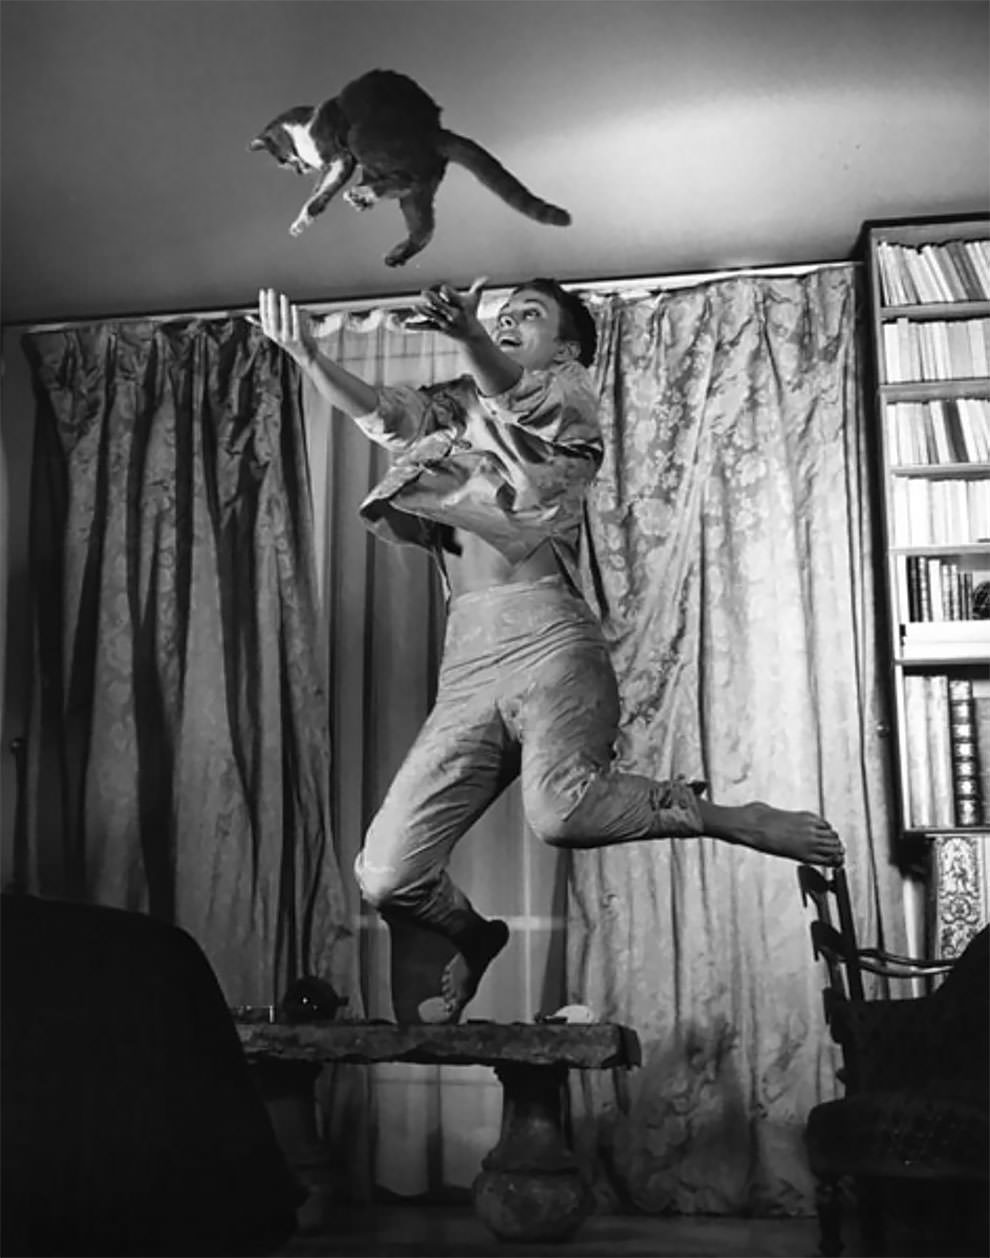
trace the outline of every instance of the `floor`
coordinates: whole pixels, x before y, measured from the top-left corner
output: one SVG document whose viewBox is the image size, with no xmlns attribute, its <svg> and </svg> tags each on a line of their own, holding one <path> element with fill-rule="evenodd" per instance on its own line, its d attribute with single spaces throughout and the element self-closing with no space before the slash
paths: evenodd
<svg viewBox="0 0 990 1258">
<path fill-rule="evenodd" d="M 538 1245 L 498 1241 L 474 1215 L 470 1204 L 432 1205 L 391 1200 L 370 1206 L 340 1208 L 333 1228 L 323 1227 L 318 1234 L 297 1234 L 279 1253 L 277 1258 L 391 1258 L 401 1256 L 429 1258 L 818 1258 L 819 1233 L 816 1218 L 744 1218 L 692 1216 L 592 1215 L 570 1241 Z M 887 1220 L 887 1255 L 891 1258 L 987 1258 L 990 1213 L 983 1202 L 960 1213 L 946 1202 L 926 1197 L 922 1183 L 913 1184 L 910 1200 L 904 1200 Z M 843 1224 L 843 1258 L 871 1258 L 860 1242 L 855 1216 L 849 1214 Z M 965 1238 L 954 1238 L 949 1216 L 969 1218 Z"/>
<path fill-rule="evenodd" d="M 811 1258 L 818 1253 L 816 1220 L 810 1219 L 664 1218 L 636 1216 L 595 1216 L 586 1221 L 577 1235 L 569 1241 L 540 1245 L 499 1242 L 473 1214 L 469 1206 L 389 1205 L 360 1210 L 342 1211 L 338 1229 L 316 1236 L 299 1235 L 280 1251 L 280 1258 L 386 1258 L 403 1255 L 431 1258 L 655 1258 Z M 862 1258 L 853 1243 L 848 1245 L 842 1258 Z"/>
</svg>

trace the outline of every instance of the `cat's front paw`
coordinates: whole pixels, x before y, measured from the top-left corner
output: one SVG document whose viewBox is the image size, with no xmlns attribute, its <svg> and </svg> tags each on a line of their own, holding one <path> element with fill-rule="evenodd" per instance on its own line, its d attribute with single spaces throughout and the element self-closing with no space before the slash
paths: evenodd
<svg viewBox="0 0 990 1258">
<path fill-rule="evenodd" d="M 313 220 L 308 214 L 301 214 L 291 225 L 289 231 L 293 237 L 298 237 Z"/>
</svg>

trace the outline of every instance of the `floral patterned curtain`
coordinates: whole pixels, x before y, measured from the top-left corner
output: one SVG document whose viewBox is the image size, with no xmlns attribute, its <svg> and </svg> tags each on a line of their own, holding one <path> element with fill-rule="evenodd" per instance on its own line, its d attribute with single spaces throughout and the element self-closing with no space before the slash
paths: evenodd
<svg viewBox="0 0 990 1258">
<path fill-rule="evenodd" d="M 351 945 L 329 814 L 330 755 L 322 662 L 319 654 L 310 496 L 296 370 L 244 320 L 160 322 L 142 321 L 42 332 L 25 337 L 38 402 L 32 509 L 32 560 L 38 676 L 29 737 L 26 840 L 17 855 L 16 881 L 24 890 L 150 913 L 185 928 L 205 950 L 230 1004 L 273 1003 L 303 971 L 321 974 L 350 992 Z"/>
<path fill-rule="evenodd" d="M 618 295 L 597 300 L 601 345 L 597 368 L 608 456 L 593 497 L 593 533 L 612 616 L 606 625 L 625 703 L 620 759 L 638 771 L 706 778 L 716 803 L 766 802 L 825 813 L 844 839 L 861 937 L 905 949 L 900 878 L 889 853 L 887 751 L 880 731 L 883 705 L 876 651 L 870 519 L 855 270 L 838 266 L 790 276 L 741 276 L 650 296 Z M 810 1106 L 836 1092 L 836 1055 L 823 1022 L 820 987 L 793 863 L 702 838 L 578 853 L 571 864 L 567 993 L 605 1017 L 636 1027 L 644 1048 L 644 1068 L 630 1077 L 631 1106 L 624 1114 L 608 1085 L 587 1078 L 575 1101 L 577 1134 L 586 1152 L 597 1148 L 600 1193 L 652 1211 L 773 1214 L 807 1212 L 812 1199 L 801 1137 Z"/>
</svg>

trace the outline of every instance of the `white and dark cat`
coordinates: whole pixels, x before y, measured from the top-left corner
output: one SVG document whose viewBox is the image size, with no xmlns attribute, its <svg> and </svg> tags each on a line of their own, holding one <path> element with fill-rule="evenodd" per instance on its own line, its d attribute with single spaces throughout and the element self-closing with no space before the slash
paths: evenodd
<svg viewBox="0 0 990 1258">
<path fill-rule="evenodd" d="M 319 215 L 359 168 L 360 180 L 343 195 L 356 210 L 368 209 L 382 198 L 398 199 L 409 235 L 385 256 L 386 266 L 401 266 L 427 246 L 434 232 L 434 198 L 450 160 L 467 168 L 479 181 L 518 211 L 540 223 L 564 226 L 571 222 L 568 212 L 535 196 L 478 143 L 440 127 L 440 108 L 412 79 L 392 71 L 374 70 L 352 81 L 336 96 L 315 107 L 299 105 L 276 116 L 249 145 L 250 150 L 267 150 L 280 165 L 301 174 L 316 172 L 319 176 L 312 194 L 289 229 L 296 236 Z"/>
</svg>

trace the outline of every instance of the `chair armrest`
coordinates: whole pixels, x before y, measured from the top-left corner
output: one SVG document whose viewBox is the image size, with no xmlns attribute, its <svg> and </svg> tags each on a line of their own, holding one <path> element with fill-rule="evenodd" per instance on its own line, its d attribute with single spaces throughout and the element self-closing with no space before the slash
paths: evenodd
<svg viewBox="0 0 990 1258">
<path fill-rule="evenodd" d="M 855 967 L 890 979 L 913 978 L 948 974 L 954 967 L 954 961 L 909 957 L 873 947 L 854 948 L 849 940 L 827 922 L 820 920 L 811 923 L 811 934 L 815 955 L 826 960 L 834 983 L 838 981 L 838 966 L 843 965 L 849 970 Z"/>
<path fill-rule="evenodd" d="M 922 977 L 930 977 L 947 974 L 952 970 L 954 962 L 950 960 L 942 961 L 909 957 L 876 948 L 863 948 L 857 950 L 856 954 L 863 969 L 875 974 L 893 979 L 908 979 Z"/>
</svg>

